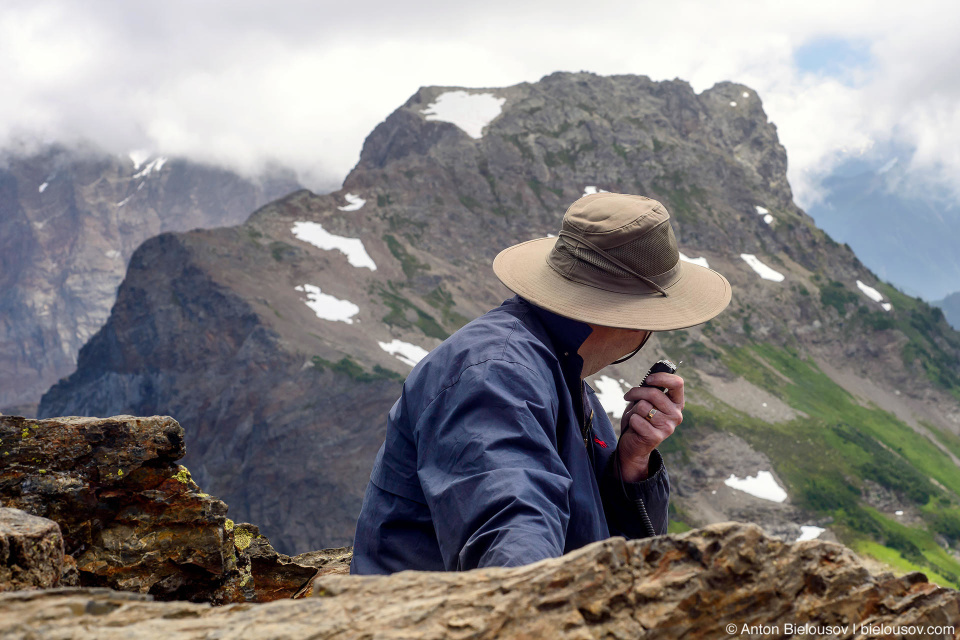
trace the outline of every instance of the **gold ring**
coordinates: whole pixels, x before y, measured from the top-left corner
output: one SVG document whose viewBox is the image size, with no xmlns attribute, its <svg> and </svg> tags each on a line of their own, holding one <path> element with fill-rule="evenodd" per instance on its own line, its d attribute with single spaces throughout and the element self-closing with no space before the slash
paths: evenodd
<svg viewBox="0 0 960 640">
<path fill-rule="evenodd" d="M 645 418 L 649 421 L 651 421 L 654 416 L 658 411 L 656 408 L 651 408 L 651 409 Z"/>
</svg>

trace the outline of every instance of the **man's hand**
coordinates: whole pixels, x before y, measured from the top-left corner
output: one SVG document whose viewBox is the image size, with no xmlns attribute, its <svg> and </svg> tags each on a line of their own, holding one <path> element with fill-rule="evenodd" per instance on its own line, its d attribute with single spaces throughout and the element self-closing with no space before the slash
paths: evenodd
<svg viewBox="0 0 960 640">
<path fill-rule="evenodd" d="M 646 479 L 648 475 L 649 457 L 653 450 L 672 434 L 683 418 L 682 411 L 684 404 L 684 386 L 683 379 L 675 374 L 663 373 L 655 373 L 647 376 L 646 383 L 653 386 L 634 387 L 625 394 L 624 399 L 630 402 L 621 419 L 621 429 L 622 435 L 618 449 L 622 478 L 624 482 L 634 482 Z M 649 421 L 647 416 L 653 408 L 657 410 Z M 667 388 L 666 394 L 660 388 Z"/>
</svg>

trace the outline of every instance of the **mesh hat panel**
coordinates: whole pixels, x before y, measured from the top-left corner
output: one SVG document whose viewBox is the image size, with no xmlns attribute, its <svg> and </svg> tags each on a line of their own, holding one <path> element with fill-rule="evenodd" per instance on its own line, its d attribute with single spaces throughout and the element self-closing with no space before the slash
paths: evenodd
<svg viewBox="0 0 960 640">
<path fill-rule="evenodd" d="M 668 221 L 664 221 L 638 239 L 620 246 L 605 251 L 613 257 L 631 267 L 640 274 L 651 277 L 665 273 L 674 267 L 679 259 L 679 254 L 673 230 Z M 607 274 L 617 278 L 634 279 L 633 275 L 627 272 L 600 254 L 587 247 L 574 245 L 568 238 L 560 236 L 557 249 L 574 257 L 584 266 L 595 272 Z"/>
</svg>

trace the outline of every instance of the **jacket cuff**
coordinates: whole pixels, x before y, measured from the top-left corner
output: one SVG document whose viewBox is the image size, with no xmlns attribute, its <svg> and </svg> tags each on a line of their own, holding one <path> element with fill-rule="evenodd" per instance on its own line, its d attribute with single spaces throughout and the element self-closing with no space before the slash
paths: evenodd
<svg viewBox="0 0 960 640">
<path fill-rule="evenodd" d="M 646 532 L 636 501 L 641 498 L 657 535 L 665 535 L 667 528 L 670 486 L 669 479 L 662 456 L 658 450 L 654 450 L 650 457 L 648 477 L 641 481 L 631 483 L 621 482 L 615 461 L 618 454 L 614 452 L 604 473 L 601 489 L 601 495 L 611 535 L 619 535 L 630 539 L 646 537 Z"/>
</svg>

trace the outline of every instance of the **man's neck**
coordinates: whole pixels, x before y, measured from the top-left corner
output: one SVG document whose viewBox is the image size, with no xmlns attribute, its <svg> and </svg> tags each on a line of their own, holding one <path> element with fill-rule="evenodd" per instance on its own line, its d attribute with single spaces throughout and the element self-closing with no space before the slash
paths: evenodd
<svg viewBox="0 0 960 640">
<path fill-rule="evenodd" d="M 577 351 L 584 363 L 579 378 L 583 379 L 598 372 L 611 363 L 635 350 L 646 338 L 648 332 L 641 330 L 620 329 L 590 324 L 592 331 Z"/>
</svg>

